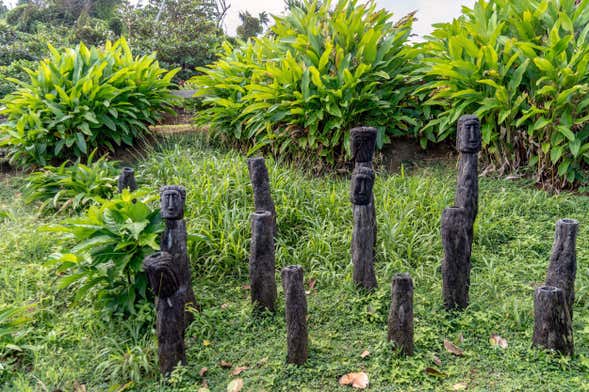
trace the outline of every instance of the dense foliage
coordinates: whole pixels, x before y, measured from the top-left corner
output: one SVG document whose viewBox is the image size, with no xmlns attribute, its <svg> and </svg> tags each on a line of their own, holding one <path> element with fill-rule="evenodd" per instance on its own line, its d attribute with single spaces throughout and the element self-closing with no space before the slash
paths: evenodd
<svg viewBox="0 0 589 392">
<path fill-rule="evenodd" d="M 472 9 L 463 8 L 464 15 L 452 22 L 438 25 L 429 40 L 423 47 L 426 65 L 425 74 L 429 81 L 424 88 L 433 92 L 428 104 L 443 109 L 442 114 L 425 127 L 424 136 L 432 140 L 443 140 L 454 132 L 454 124 L 460 115 L 473 112 L 482 118 L 483 143 L 489 159 L 501 172 L 528 166 L 536 173 L 539 181 L 558 186 L 569 184 L 588 183 L 589 177 L 586 172 L 589 161 L 589 76 L 589 1 L 559 0 L 478 0 Z"/>
<path fill-rule="evenodd" d="M 41 170 L 33 173 L 29 176 L 25 191 L 27 203 L 41 201 L 40 209 L 43 210 L 47 208 L 59 212 L 67 210 L 72 211 L 78 211 L 96 203 L 103 199 L 112 197 L 117 189 L 117 163 L 113 161 L 107 161 L 104 156 L 94 161 L 94 153 L 89 155 L 86 165 L 80 162 L 73 163 L 65 162 L 60 166 L 46 166 Z"/>
<path fill-rule="evenodd" d="M 54 255 L 51 264 L 55 265 L 58 273 L 63 274 L 58 283 L 58 288 L 75 287 L 75 299 L 79 300 L 88 297 L 95 298 L 97 307 L 107 309 L 109 313 L 127 314 L 134 313 L 137 307 L 148 297 L 147 278 L 142 268 L 142 260 L 149 254 L 159 249 L 159 234 L 163 229 L 159 210 L 151 207 L 155 198 L 124 190 L 122 194 L 110 200 L 104 200 L 99 206 L 91 206 L 83 216 L 69 219 L 64 224 L 45 228 L 62 234 L 65 246 L 73 240 L 75 245 L 66 252 Z"/>
<path fill-rule="evenodd" d="M 197 119 L 198 123 L 211 125 L 211 131 L 233 142 L 244 143 L 256 149 L 267 146 L 276 153 L 301 156 L 312 151 L 332 162 L 342 157 L 349 144 L 348 129 L 352 126 L 369 124 L 379 128 L 379 147 L 392 134 L 411 133 L 414 120 L 403 114 L 409 90 L 406 78 L 413 66 L 411 53 L 405 46 L 413 22 L 410 16 L 396 23 L 392 23 L 392 14 L 384 10 L 377 10 L 375 1 L 360 3 L 356 0 L 340 0 L 336 2 L 327 1 L 320 5 L 316 2 L 306 1 L 301 8 L 294 5 L 286 17 L 275 17 L 275 24 L 267 35 L 235 48 L 225 43 L 225 55 L 210 67 L 198 69 L 205 74 L 192 79 L 206 106 Z"/>
<path fill-rule="evenodd" d="M 168 72 L 159 67 L 154 55 L 134 58 L 125 40 L 121 38 L 113 44 L 107 42 L 104 48 L 86 47 L 82 42 L 74 49 L 68 49 L 60 52 L 52 48 L 51 57 L 40 62 L 36 70 L 29 70 L 30 81 L 3 100 L 5 107 L 0 113 L 8 118 L 8 122 L 0 126 L 0 144 L 8 147 L 12 163 L 45 165 L 51 160 L 85 156 L 96 147 L 112 149 L 122 144 L 131 145 L 133 141 L 148 132 L 147 125 L 156 121 L 164 111 L 176 100 L 170 92 L 171 80 L 177 70 Z"/>
</svg>

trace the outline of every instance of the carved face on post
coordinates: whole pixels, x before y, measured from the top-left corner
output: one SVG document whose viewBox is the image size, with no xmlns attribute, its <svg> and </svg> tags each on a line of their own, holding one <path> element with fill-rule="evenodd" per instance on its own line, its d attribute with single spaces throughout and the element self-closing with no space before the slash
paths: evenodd
<svg viewBox="0 0 589 392">
<path fill-rule="evenodd" d="M 480 121 L 475 115 L 465 115 L 460 118 L 458 122 L 457 137 L 457 148 L 459 152 L 474 153 L 481 151 L 481 140 Z"/>
<path fill-rule="evenodd" d="M 162 219 L 182 219 L 184 215 L 185 194 L 186 196 L 185 188 L 181 186 L 165 186 L 160 189 L 160 202 Z"/>
<path fill-rule="evenodd" d="M 350 130 L 351 149 L 354 161 L 357 162 L 371 162 L 375 148 L 377 132 L 376 128 L 368 127 L 358 127 Z"/>
<path fill-rule="evenodd" d="M 372 192 L 374 180 L 374 173 L 372 169 L 361 166 L 355 169 L 352 176 L 351 189 L 351 194 L 350 196 L 352 204 L 359 205 L 368 205 L 372 198 Z"/>
</svg>

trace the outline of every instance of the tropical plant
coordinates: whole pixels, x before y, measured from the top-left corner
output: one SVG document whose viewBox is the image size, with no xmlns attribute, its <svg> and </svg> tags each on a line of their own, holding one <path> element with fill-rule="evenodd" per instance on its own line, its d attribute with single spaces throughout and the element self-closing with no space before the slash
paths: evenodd
<svg viewBox="0 0 589 392">
<path fill-rule="evenodd" d="M 158 239 L 163 227 L 159 210 L 151 207 L 154 197 L 124 190 L 122 194 L 111 200 L 104 200 L 101 205 L 91 206 L 84 216 L 69 219 L 65 223 L 44 228 L 48 230 L 63 234 L 62 239 L 66 245 L 73 241 L 77 244 L 66 252 L 54 255 L 48 264 L 56 266 L 56 271 L 63 275 L 58 281 L 58 288 L 76 286 L 75 299 L 80 300 L 88 297 L 97 298 L 96 304 L 115 314 L 134 314 L 137 305 L 148 298 L 147 281 L 141 264 L 145 256 L 159 249 Z"/>
<path fill-rule="evenodd" d="M 248 11 L 244 11 L 239 13 L 239 17 L 241 24 L 237 27 L 236 32 L 242 40 L 246 40 L 252 37 L 254 37 L 262 33 L 265 25 L 269 24 L 269 17 L 266 11 L 259 13 L 257 17 L 251 15 Z"/>
<path fill-rule="evenodd" d="M 462 16 L 450 23 L 439 24 L 423 47 L 425 68 L 421 70 L 427 81 L 421 91 L 430 91 L 431 95 L 427 105 L 441 108 L 443 113 L 424 127 L 422 137 L 432 140 L 442 140 L 453 134 L 456 121 L 462 114 L 475 113 L 481 118 L 483 141 L 489 161 L 502 172 L 514 170 L 528 166 L 536 173 L 538 181 L 559 187 L 585 183 L 589 180 L 586 171 L 589 160 L 589 99 L 585 98 L 589 90 L 589 1 L 559 0 L 478 0 L 472 9 L 464 7 Z"/>
<path fill-rule="evenodd" d="M 104 157 L 94 160 L 95 151 L 89 155 L 86 164 L 65 162 L 60 166 L 46 166 L 41 170 L 30 175 L 24 191 L 26 195 L 25 201 L 29 203 L 41 201 L 41 209 L 49 208 L 58 212 L 66 210 L 78 211 L 96 203 L 103 199 L 112 197 L 117 188 L 117 162 L 109 161 Z"/>
<path fill-rule="evenodd" d="M 26 306 L 20 305 L 0 305 L 0 353 L 1 353 L 8 349 L 15 349 L 20 350 L 20 348 L 16 345 L 24 332 L 25 332 L 24 327 L 31 319 L 32 312 L 34 307 L 33 305 Z"/>
<path fill-rule="evenodd" d="M 168 110 L 177 99 L 170 93 L 171 80 L 177 70 L 168 72 L 159 67 L 154 54 L 135 58 L 123 37 L 114 43 L 107 42 L 103 48 L 87 47 L 81 42 L 75 49 L 67 49 L 61 52 L 50 46 L 51 57 L 41 61 L 36 70 L 26 70 L 30 78 L 30 83 L 20 83 L 22 87 L 3 99 L 4 108 L 0 113 L 9 119 L 0 128 L 0 145 L 8 147 L 12 163 L 46 165 L 49 161 L 87 156 L 94 148 L 114 150 L 115 146 L 124 144 L 132 145 L 134 140 L 149 132 L 147 125 L 156 121 L 164 110 Z"/>
<path fill-rule="evenodd" d="M 267 35 L 235 48 L 228 44 L 224 45 L 225 54 L 220 60 L 206 68 L 198 69 L 204 74 L 191 80 L 198 88 L 197 95 L 204 98 L 205 109 L 199 113 L 196 122 L 210 125 L 213 134 L 252 147 L 251 152 L 267 145 L 275 154 L 308 155 L 310 151 L 332 162 L 342 158 L 345 151 L 349 149 L 349 128 L 358 125 L 373 125 L 379 128 L 378 146 L 382 146 L 390 135 L 412 133 L 417 124 L 413 119 L 405 115 L 409 89 L 407 77 L 414 66 L 412 59 L 414 55 L 405 45 L 410 33 L 413 17 L 409 15 L 396 23 L 392 23 L 392 14 L 385 10 L 377 10 L 375 1 L 360 4 L 357 0 L 323 1 L 305 1 L 302 8 L 294 4 L 286 17 L 274 17 L 275 24 Z"/>
</svg>

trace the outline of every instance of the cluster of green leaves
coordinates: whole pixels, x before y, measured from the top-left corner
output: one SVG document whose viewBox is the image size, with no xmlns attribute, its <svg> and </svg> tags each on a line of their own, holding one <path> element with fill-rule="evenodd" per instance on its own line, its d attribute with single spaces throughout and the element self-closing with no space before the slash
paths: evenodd
<svg viewBox="0 0 589 392">
<path fill-rule="evenodd" d="M 125 189 L 122 194 L 110 200 L 105 200 L 99 205 L 90 207 L 83 216 L 69 219 L 59 225 L 49 226 L 45 229 L 62 234 L 66 244 L 73 240 L 75 244 L 68 252 L 54 255 L 49 264 L 56 266 L 57 273 L 63 274 L 58 283 L 58 288 L 76 287 L 75 300 L 84 299 L 93 288 L 98 298 L 96 304 L 112 314 L 134 314 L 137 307 L 148 298 L 147 279 L 142 267 L 142 261 L 149 254 L 159 249 L 159 234 L 164 230 L 159 209 L 152 207 L 155 197 L 142 195 L 140 191 L 132 193 Z"/>
<path fill-rule="evenodd" d="M 17 345 L 19 340 L 27 332 L 25 326 L 31 319 L 33 308 L 33 306 L 13 305 L 0 305 L 0 355 L 4 353 L 7 350 L 21 350 Z"/>
<path fill-rule="evenodd" d="M 4 108 L 0 113 L 9 119 L 0 128 L 0 144 L 8 147 L 12 163 L 45 165 L 49 161 L 85 156 L 95 148 L 114 150 L 115 145 L 132 145 L 134 140 L 149 131 L 147 125 L 156 121 L 177 99 L 168 91 L 172 85 L 171 80 L 177 70 L 168 72 L 160 67 L 153 55 L 134 58 L 125 40 L 121 38 L 113 44 L 108 41 L 104 48 L 86 47 L 82 42 L 74 49 L 69 49 L 59 52 L 51 47 L 51 57 L 40 62 L 37 70 L 26 70 L 30 77 L 30 83 L 21 83 L 22 87 L 3 99 Z"/>
<path fill-rule="evenodd" d="M 28 181 L 24 191 L 26 195 L 25 201 L 29 203 L 41 201 L 40 210 L 49 208 L 58 212 L 67 211 L 78 211 L 96 203 L 103 199 L 112 197 L 117 188 L 117 162 L 109 161 L 103 156 L 94 162 L 94 152 L 89 155 L 86 165 L 80 162 L 72 164 L 65 162 L 59 166 L 46 166 L 41 170 L 33 173 L 28 177 Z"/>
<path fill-rule="evenodd" d="M 275 153 L 301 156 L 312 151 L 328 161 L 334 161 L 342 157 L 349 146 L 349 127 L 369 124 L 379 128 L 378 143 L 381 147 L 389 135 L 412 132 L 417 123 L 403 112 L 409 90 L 407 76 L 413 68 L 413 53 L 405 45 L 411 30 L 412 17 L 408 16 L 397 23 L 392 23 L 392 14 L 384 10 L 377 10 L 375 1 L 360 3 L 356 0 L 324 1 L 308 1 L 292 7 L 285 17 L 274 17 L 275 23 L 268 35 L 234 48 L 225 43 L 225 53 L 220 60 L 206 68 L 198 69 L 204 74 L 191 79 L 198 90 L 197 95 L 204 98 L 205 109 L 198 114 L 197 123 L 211 125 L 211 131 L 231 141 L 253 147 L 252 151 L 267 146 Z"/>
<path fill-rule="evenodd" d="M 589 158 L 589 71 L 589 1 L 561 0 L 478 0 L 472 9 L 464 7 L 462 16 L 450 23 L 439 24 L 422 48 L 426 67 L 420 71 L 428 78 L 421 91 L 431 91 L 431 97 L 426 104 L 441 109 L 441 115 L 427 124 L 423 129 L 422 138 L 435 141 L 444 139 L 453 133 L 455 122 L 462 114 L 475 113 L 482 119 L 483 143 L 490 161 L 503 171 L 530 166 L 540 181 L 561 187 L 587 182 L 589 178 L 585 172 Z"/>
</svg>

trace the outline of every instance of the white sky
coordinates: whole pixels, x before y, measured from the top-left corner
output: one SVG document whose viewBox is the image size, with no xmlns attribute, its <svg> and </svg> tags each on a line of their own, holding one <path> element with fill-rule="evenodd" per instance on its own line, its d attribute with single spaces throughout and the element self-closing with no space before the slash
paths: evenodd
<svg viewBox="0 0 589 392">
<path fill-rule="evenodd" d="M 460 15 L 461 6 L 466 5 L 472 7 L 476 0 L 376 0 L 377 5 L 382 8 L 386 8 L 394 13 L 394 19 L 396 20 L 414 10 L 418 11 L 416 16 L 418 20 L 413 24 L 413 32 L 419 36 L 427 35 L 432 31 L 431 24 L 448 21 Z M 230 35 L 235 35 L 235 29 L 240 23 L 238 15 L 240 11 L 248 10 L 252 15 L 257 15 L 259 12 L 266 11 L 272 14 L 280 14 L 284 9 L 283 0 L 227 0 L 231 5 L 225 21 L 226 32 Z"/>
<path fill-rule="evenodd" d="M 418 20 L 414 23 L 413 32 L 419 36 L 429 34 L 432 30 L 431 26 L 432 24 L 451 20 L 459 15 L 462 5 L 473 6 L 475 0 L 376 0 L 378 6 L 388 9 L 394 13 L 395 21 L 413 10 L 418 10 L 417 17 Z M 280 14 L 284 9 L 284 4 L 283 0 L 227 0 L 231 5 L 225 21 L 225 26 L 226 32 L 230 35 L 235 35 L 235 29 L 240 23 L 238 15 L 240 11 L 247 11 L 256 16 L 259 12 L 266 11 L 271 14 Z M 16 0 L 0 0 L 0 2 L 11 4 L 16 3 Z M 130 0 L 134 3 L 142 0 Z"/>
</svg>

